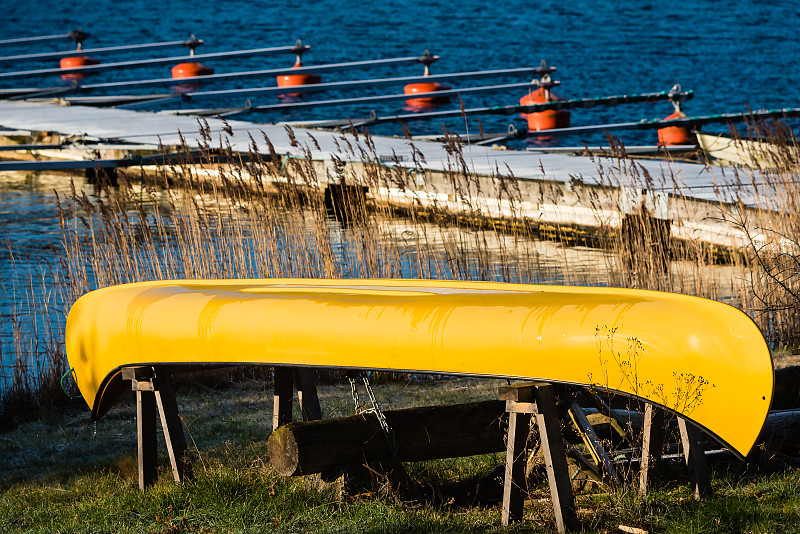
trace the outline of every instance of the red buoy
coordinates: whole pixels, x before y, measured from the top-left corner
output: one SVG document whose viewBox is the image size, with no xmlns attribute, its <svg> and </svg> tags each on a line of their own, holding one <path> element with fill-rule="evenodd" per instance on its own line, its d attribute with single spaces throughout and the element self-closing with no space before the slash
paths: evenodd
<svg viewBox="0 0 800 534">
<path fill-rule="evenodd" d="M 74 56 L 72 57 L 65 57 L 60 60 L 60 68 L 64 70 L 87 66 L 100 64 L 100 60 L 86 56 Z M 73 73 L 69 74 L 64 74 L 60 77 L 65 80 L 79 80 L 85 78 L 86 74 L 78 73 Z"/>
<path fill-rule="evenodd" d="M 202 63 L 194 62 L 186 62 L 175 65 L 171 70 L 173 80 L 174 79 L 179 79 L 210 75 L 214 74 L 215 69 Z"/>
<path fill-rule="evenodd" d="M 658 129 L 658 135 L 659 145 L 687 145 L 694 144 L 695 140 L 690 128 L 681 126 L 671 126 L 664 128 Z M 667 120 L 682 118 L 686 118 L 688 116 L 677 108 L 676 111 L 664 119 Z"/>
<path fill-rule="evenodd" d="M 317 84 L 321 83 L 321 74 L 304 73 L 302 74 L 286 74 L 277 76 L 277 83 L 278 87 L 290 87 L 295 86 Z M 303 67 L 302 54 L 308 51 L 309 47 L 302 44 L 301 40 L 297 40 L 295 46 L 290 50 L 296 54 L 296 61 L 292 68 L 296 68 Z M 296 96 L 297 94 L 291 95 Z"/>
<path fill-rule="evenodd" d="M 545 111 L 526 114 L 522 115 L 527 118 L 528 126 L 528 130 L 538 131 L 559 128 L 564 128 L 569 127 L 571 115 L 569 111 L 565 110 L 543 110 Z M 520 105 L 526 105 L 539 104 L 563 100 L 562 98 L 554 94 L 548 88 L 542 87 L 534 91 L 531 91 L 520 99 Z"/>
</svg>

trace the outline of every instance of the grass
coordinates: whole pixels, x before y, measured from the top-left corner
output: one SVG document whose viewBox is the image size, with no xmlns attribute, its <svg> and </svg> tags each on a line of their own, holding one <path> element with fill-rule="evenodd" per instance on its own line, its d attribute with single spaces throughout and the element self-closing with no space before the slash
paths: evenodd
<svg viewBox="0 0 800 534">
<path fill-rule="evenodd" d="M 343 497 L 330 487 L 321 486 L 316 477 L 280 478 L 269 468 L 266 447 L 271 421 L 271 393 L 261 381 L 230 384 L 210 391 L 188 387 L 177 394 L 189 438 L 197 481 L 178 485 L 167 478 L 168 468 L 162 454 L 159 483 L 142 494 L 137 487 L 134 408 L 130 398 L 112 410 L 94 429 L 87 413 L 73 408 L 24 424 L 0 437 L 0 529 L 4 532 L 97 532 L 137 533 L 232 532 L 554 532 L 547 485 L 540 482 L 526 505 L 524 522 L 502 529 L 498 505 L 469 505 L 447 497 L 455 486 L 473 483 L 503 461 L 502 454 L 410 464 L 405 467 L 419 483 L 437 486 L 445 497 L 433 503 L 403 502 L 394 496 L 374 493 Z M 694 502 L 687 484 L 669 483 L 655 489 L 642 503 L 632 490 L 578 495 L 578 512 L 586 532 L 616 532 L 619 524 L 672 533 L 741 532 L 766 533 L 800 531 L 800 477 L 795 470 L 756 479 L 722 473 L 714 479 L 716 496 L 704 503 Z M 379 403 L 388 408 L 492 398 L 498 382 L 468 378 L 382 384 L 375 387 Z M 332 385 L 319 388 L 324 413 L 346 415 L 353 412 L 348 388 Z"/>
</svg>

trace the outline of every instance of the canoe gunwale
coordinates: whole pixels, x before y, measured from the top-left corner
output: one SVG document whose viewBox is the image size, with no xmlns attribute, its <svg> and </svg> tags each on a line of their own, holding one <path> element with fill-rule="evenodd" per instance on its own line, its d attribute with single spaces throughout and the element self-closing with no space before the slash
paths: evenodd
<svg viewBox="0 0 800 534">
<path fill-rule="evenodd" d="M 673 416 L 681 417 L 722 445 L 741 461 L 745 461 L 746 457 L 722 438 L 706 427 L 691 418 L 653 400 L 611 388 L 587 384 L 532 377 L 466 373 L 444 373 L 433 371 L 387 368 L 347 367 L 334 367 L 317 365 L 291 366 L 266 362 L 213 362 L 200 364 L 192 362 L 152 362 L 123 365 L 114 369 L 102 380 L 91 414 L 92 421 L 98 421 L 104 416 L 127 388 L 121 376 L 123 368 L 142 367 L 153 367 L 157 373 L 159 369 L 169 369 L 171 375 L 175 371 L 188 373 L 198 371 L 240 366 L 292 367 L 300 367 L 312 369 L 333 369 L 347 371 L 391 372 L 427 375 L 439 375 L 468 378 L 486 378 L 527 382 L 543 382 L 557 385 L 591 389 L 601 392 L 624 397 L 632 400 L 651 404 Z M 770 399 L 771 410 L 774 394 Z"/>
</svg>

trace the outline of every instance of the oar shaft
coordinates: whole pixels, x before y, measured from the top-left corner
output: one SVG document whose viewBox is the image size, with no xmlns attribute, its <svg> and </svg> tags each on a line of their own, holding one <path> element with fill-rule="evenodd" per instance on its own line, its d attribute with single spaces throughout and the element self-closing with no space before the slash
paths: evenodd
<svg viewBox="0 0 800 534">
<path fill-rule="evenodd" d="M 73 56 L 94 55 L 136 50 L 138 51 L 171 48 L 181 46 L 187 46 L 190 41 L 182 40 L 171 41 L 152 43 L 144 43 L 140 44 L 77 50 L 71 50 L 19 55 L 0 57 L 0 63 L 7 63 L 37 60 L 55 59 Z"/>
<path fill-rule="evenodd" d="M 24 77 L 43 76 L 68 73 L 72 74 L 89 73 L 124 68 L 134 68 L 182 62 L 195 62 L 213 59 L 221 59 L 294 52 L 296 47 L 275 47 L 202 54 L 188 56 L 157 58 L 93 65 L 68 69 L 53 68 L 14 72 L 0 73 L 0 79 L 6 79 Z M 123 82 L 119 85 L 131 86 L 136 83 Z M 189 79 L 181 79 L 182 84 Z"/>
<path fill-rule="evenodd" d="M 542 131 L 532 131 L 528 134 L 534 136 L 560 134 L 568 134 L 610 130 L 656 129 L 675 126 L 684 127 L 700 126 L 705 124 L 739 122 L 750 120 L 779 119 L 800 117 L 800 108 L 785 108 L 783 109 L 754 111 L 746 113 L 734 113 L 664 120 L 660 119 L 644 120 L 636 122 L 620 123 L 573 127 Z"/>
<path fill-rule="evenodd" d="M 354 87 L 367 84 L 382 85 L 428 81 L 455 80 L 473 78 L 510 76 L 533 73 L 537 69 L 532 67 L 467 72 L 406 77 L 351 81 L 298 86 L 290 88 L 292 93 L 313 92 Z M 253 77 L 265 77 L 290 74 L 316 73 L 379 66 L 418 63 L 421 57 L 401 58 L 317 65 L 295 68 L 283 68 L 227 73 L 181 79 L 181 83 L 208 82 Z M 125 82 L 115 82 L 81 85 L 79 90 L 112 89 L 118 87 L 128 88 L 155 85 L 166 85 L 175 84 L 175 80 L 170 78 Z M 195 92 L 191 95 L 229 95 L 261 92 L 266 94 L 275 87 L 268 87 L 234 90 Z M 274 94 L 283 94 L 286 90 L 279 90 Z"/>
<path fill-rule="evenodd" d="M 391 122 L 456 117 L 467 115 L 492 114 L 509 115 L 520 113 L 533 113 L 553 109 L 589 108 L 599 106 L 609 106 L 674 99 L 680 96 L 684 101 L 693 98 L 693 90 L 678 93 L 665 91 L 653 93 L 646 93 L 630 95 L 618 95 L 603 97 L 563 100 L 540 104 L 499 106 L 453 110 L 379 117 L 373 119 L 371 123 Z"/>
<path fill-rule="evenodd" d="M 343 105 L 390 101 L 452 96 L 495 92 L 499 92 L 511 89 L 521 89 L 536 88 L 536 84 L 529 82 L 454 89 L 412 94 L 394 94 L 318 101 L 302 102 L 295 102 L 256 106 L 252 107 L 251 111 L 264 111 L 273 110 Z"/>
<path fill-rule="evenodd" d="M 69 33 L 61 34 L 29 37 L 0 40 L 0 46 L 5 45 L 9 45 L 22 44 L 36 42 L 63 40 L 69 39 L 71 36 L 70 32 Z"/>
</svg>

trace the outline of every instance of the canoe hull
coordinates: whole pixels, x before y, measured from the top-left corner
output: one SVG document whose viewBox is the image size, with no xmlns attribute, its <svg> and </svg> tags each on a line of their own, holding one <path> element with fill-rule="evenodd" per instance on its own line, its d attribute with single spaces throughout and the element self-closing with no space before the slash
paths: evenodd
<svg viewBox="0 0 800 534">
<path fill-rule="evenodd" d="M 76 373 L 78 385 L 97 419 L 105 413 L 118 390 L 119 368 L 134 365 L 258 364 L 392 370 L 531 379 L 592 386 L 651 401 L 689 418 L 743 456 L 749 452 L 767 415 L 772 398 L 773 368 L 767 345 L 755 324 L 742 312 L 718 302 L 681 295 L 624 289 L 409 280 L 269 280 L 146 282 L 102 289 L 83 296 L 72 308 L 67 323 L 67 355 Z"/>
</svg>

